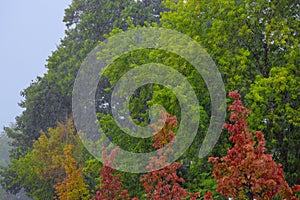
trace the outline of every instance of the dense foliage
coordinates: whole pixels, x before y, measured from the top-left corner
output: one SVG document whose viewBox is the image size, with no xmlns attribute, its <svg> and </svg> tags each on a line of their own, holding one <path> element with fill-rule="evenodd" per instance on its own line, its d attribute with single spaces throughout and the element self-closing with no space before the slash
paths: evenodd
<svg viewBox="0 0 300 200">
<path fill-rule="evenodd" d="M 224 128 L 227 129 L 230 134 L 229 140 L 235 145 L 231 149 L 227 149 L 228 155 L 221 158 L 215 157 L 210 157 L 209 160 L 214 163 L 213 175 L 217 181 L 217 191 L 221 194 L 229 198 L 240 199 L 272 199 L 276 198 L 285 199 L 298 199 L 294 196 L 293 198 L 293 193 L 288 184 L 285 180 L 282 167 L 273 160 L 271 154 L 265 154 L 266 150 L 265 146 L 266 144 L 263 133 L 257 130 L 254 134 L 250 131 L 250 128 L 247 123 L 247 117 L 250 112 L 248 109 L 245 109 L 240 99 L 242 97 L 236 91 L 229 93 L 229 96 L 234 99 L 233 103 L 228 109 L 231 113 L 229 118 L 230 124 L 224 124 Z"/>
<path fill-rule="evenodd" d="M 73 0 L 65 12 L 66 35 L 57 48 L 47 60 L 47 73 L 40 77 L 21 93 L 25 100 L 19 104 L 25 110 L 11 126 L 3 129 L 10 140 L 10 161 L 1 170 L 1 182 L 4 189 L 15 194 L 23 189 L 29 197 L 36 199 L 87 199 L 93 197 L 99 199 L 112 198 L 108 192 L 115 192 L 114 197 L 129 199 L 134 198 L 144 199 L 168 193 L 171 187 L 183 195 L 199 193 L 202 199 L 222 199 L 226 197 L 263 199 L 266 197 L 291 198 L 286 196 L 290 191 L 288 185 L 300 184 L 300 62 L 299 33 L 300 29 L 299 2 L 292 0 L 255 0 L 162 0 L 118 0 L 114 1 L 100 0 Z M 157 134 L 152 138 L 142 139 L 131 137 L 118 128 L 111 114 L 110 99 L 112 90 L 119 78 L 129 70 L 137 66 L 148 63 L 160 63 L 174 68 L 185 76 L 193 88 L 199 101 L 198 107 L 201 117 L 197 134 L 193 143 L 182 156 L 165 171 L 157 171 L 147 175 L 125 173 L 116 171 L 105 166 L 90 155 L 83 146 L 73 125 L 71 101 L 73 86 L 78 69 L 87 55 L 99 42 L 117 33 L 139 26 L 155 26 L 177 30 L 191 37 L 204 47 L 213 59 L 222 75 L 227 91 L 239 90 L 241 95 L 237 99 L 242 99 L 251 112 L 234 103 L 230 108 L 231 114 L 226 128 L 231 135 L 228 141 L 225 130 L 210 155 L 202 159 L 197 158 L 197 154 L 209 124 L 210 114 L 210 97 L 205 83 L 189 62 L 179 56 L 169 52 L 155 49 L 143 49 L 131 52 L 118 58 L 105 72 L 98 85 L 96 97 L 98 117 L 98 123 L 114 143 L 131 152 L 145 152 L 155 150 L 163 139 L 168 143 L 173 136 L 166 131 L 168 137 Z M 130 99 L 130 111 L 133 122 L 146 127 L 149 123 L 149 108 L 154 105 L 163 105 L 165 110 L 180 121 L 181 117 L 179 102 L 171 90 L 158 84 L 149 84 L 137 89 Z M 248 173 L 253 173 L 255 184 L 248 180 Z M 208 161 L 209 156 L 222 159 L 209 159 L 215 163 L 215 168 Z M 155 186 L 162 187 L 160 194 L 155 194 Z M 300 189 L 297 185 L 293 189 L 296 194 Z M 170 77 L 165 77 L 169 81 L 175 81 Z M 264 134 L 258 131 L 254 134 L 253 130 L 261 130 Z M 168 180 L 171 173 L 174 180 Z M 174 136 L 178 129 L 174 126 Z M 145 184 L 143 189 L 140 179 Z M 258 178 L 263 175 L 263 179 Z"/>
</svg>

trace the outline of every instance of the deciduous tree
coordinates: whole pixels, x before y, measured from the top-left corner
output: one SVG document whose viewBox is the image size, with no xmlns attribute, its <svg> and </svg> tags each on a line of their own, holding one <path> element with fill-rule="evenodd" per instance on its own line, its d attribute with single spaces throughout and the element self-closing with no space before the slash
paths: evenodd
<svg viewBox="0 0 300 200">
<path fill-rule="evenodd" d="M 103 148 L 102 152 L 103 160 L 103 167 L 99 168 L 100 180 L 100 184 L 97 191 L 95 196 L 94 196 L 93 200 L 108 200 L 115 199 L 113 200 L 125 199 L 129 200 L 130 199 L 127 190 L 123 190 L 122 187 L 123 183 L 119 181 L 121 174 L 113 174 L 116 170 L 110 167 L 114 161 L 116 155 L 119 150 L 118 148 L 113 149 L 109 154 L 106 149 Z"/>
<path fill-rule="evenodd" d="M 84 182 L 84 178 L 82 174 L 82 168 L 78 166 L 78 164 L 74 157 L 72 155 L 72 148 L 75 148 L 71 145 L 67 145 L 64 149 L 64 155 L 65 157 L 63 163 L 63 167 L 66 173 L 66 176 L 61 183 L 57 183 L 54 187 L 57 194 L 60 200 L 86 200 L 90 199 L 90 193 L 88 189 L 88 185 Z"/>
<path fill-rule="evenodd" d="M 154 140 L 153 147 L 158 148 L 158 156 L 156 157 L 150 158 L 148 168 L 149 172 L 144 175 L 140 180 L 143 184 L 148 198 L 155 200 L 168 200 L 177 199 L 175 200 L 185 199 L 189 197 L 192 199 L 196 199 L 200 195 L 197 193 L 188 193 L 181 185 L 184 181 L 184 179 L 178 176 L 177 172 L 182 163 L 176 162 L 170 164 L 166 162 L 169 151 L 173 151 L 170 147 L 163 151 L 161 148 L 171 142 L 175 141 L 174 129 L 177 125 L 177 121 L 176 116 L 171 117 L 168 113 L 162 112 L 162 117 L 161 124 L 163 127 L 152 126 L 157 131 L 153 137 Z M 160 168 L 166 164 L 169 164 L 163 168 L 158 170 L 153 170 L 159 168 Z"/>
<path fill-rule="evenodd" d="M 229 141 L 232 143 L 233 147 L 227 149 L 227 155 L 221 158 L 215 157 L 210 157 L 209 161 L 214 163 L 213 175 L 217 182 L 217 191 L 228 198 L 257 200 L 262 199 L 272 199 L 276 198 L 285 199 L 299 199 L 293 195 L 293 191 L 284 179 L 284 175 L 282 165 L 275 162 L 272 158 L 272 154 L 266 154 L 265 141 L 264 136 L 261 131 L 257 131 L 253 134 L 248 126 L 246 117 L 249 115 L 250 111 L 244 107 L 240 99 L 241 97 L 237 91 L 229 92 L 229 96 L 234 99 L 233 104 L 227 109 L 231 112 L 229 120 L 231 122 L 224 125 L 230 134 Z M 295 186 L 294 192 L 300 186 Z"/>
</svg>

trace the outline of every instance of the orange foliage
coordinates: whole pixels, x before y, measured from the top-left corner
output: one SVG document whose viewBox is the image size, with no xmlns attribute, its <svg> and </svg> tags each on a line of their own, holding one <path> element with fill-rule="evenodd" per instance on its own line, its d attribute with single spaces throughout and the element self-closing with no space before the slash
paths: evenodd
<svg viewBox="0 0 300 200">
<path fill-rule="evenodd" d="M 66 178 L 60 183 L 59 183 L 54 186 L 57 194 L 58 195 L 60 200 L 87 200 L 90 198 L 89 194 L 88 185 L 84 182 L 84 178 L 81 172 L 82 170 L 83 169 L 77 167 L 77 163 L 75 159 L 73 158 L 72 153 L 72 145 L 67 145 L 64 149 L 64 153 L 65 157 L 63 166 L 65 170 L 66 174 Z"/>
</svg>

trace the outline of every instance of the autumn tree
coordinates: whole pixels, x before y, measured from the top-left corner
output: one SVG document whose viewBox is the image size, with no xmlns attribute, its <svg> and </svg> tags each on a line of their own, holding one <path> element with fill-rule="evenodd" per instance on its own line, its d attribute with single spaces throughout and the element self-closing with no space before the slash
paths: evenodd
<svg viewBox="0 0 300 200">
<path fill-rule="evenodd" d="M 153 129 L 157 131 L 153 137 L 154 142 L 152 146 L 158 149 L 158 157 L 153 157 L 149 159 L 149 164 L 146 168 L 150 171 L 144 175 L 140 180 L 143 184 L 143 186 L 149 199 L 158 200 L 184 199 L 190 197 L 191 199 L 195 199 L 200 195 L 197 193 L 188 193 L 181 185 L 184 181 L 184 179 L 176 174 L 182 163 L 178 162 L 175 162 L 171 164 L 166 163 L 169 152 L 173 151 L 170 147 L 165 150 L 161 149 L 170 142 L 175 142 L 174 128 L 177 126 L 177 121 L 176 116 L 171 117 L 168 113 L 162 112 L 163 119 L 159 121 L 163 127 L 152 125 Z M 164 164 L 168 164 L 166 167 Z M 163 166 L 165 166 L 161 169 L 159 169 Z"/>
<path fill-rule="evenodd" d="M 62 164 L 65 158 L 64 151 L 66 144 L 76 147 L 73 153 L 80 165 L 83 165 L 83 157 L 86 153 L 79 139 L 78 135 L 75 135 L 75 128 L 72 119 L 69 119 L 65 124 L 61 123 L 58 123 L 56 128 L 48 128 L 48 132 L 41 132 L 41 136 L 34 142 L 32 151 L 28 152 L 25 156 L 18 159 L 11 159 L 12 163 L 2 176 L 3 176 L 2 184 L 4 185 L 6 189 L 13 193 L 16 193 L 23 187 L 29 197 L 43 199 L 51 199 L 55 193 L 54 185 L 61 182 L 65 176 L 65 170 Z"/>
<path fill-rule="evenodd" d="M 244 107 L 240 99 L 241 97 L 237 91 L 229 92 L 229 96 L 234 99 L 233 104 L 227 109 L 231 112 L 229 120 L 232 123 L 225 123 L 224 128 L 228 130 L 230 135 L 229 140 L 233 145 L 233 147 L 227 149 L 227 155 L 221 158 L 215 157 L 210 157 L 209 161 L 214 163 L 213 175 L 217 182 L 217 191 L 228 198 L 257 200 L 262 199 L 272 199 L 276 198 L 285 199 L 299 199 L 293 195 L 293 191 L 284 179 L 284 175 L 282 165 L 275 162 L 272 158 L 272 154 L 266 154 L 265 141 L 263 133 L 259 131 L 257 131 L 253 134 L 248 126 L 246 117 L 249 115 L 250 111 Z M 294 190 L 300 186 L 295 186 Z"/>
<path fill-rule="evenodd" d="M 112 149 L 109 153 L 107 149 L 103 148 L 102 152 L 103 162 L 103 167 L 99 168 L 100 180 L 100 184 L 96 193 L 92 200 L 108 200 L 115 199 L 113 200 L 126 199 L 130 199 L 127 190 L 123 190 L 122 187 L 123 183 L 121 181 L 120 183 L 120 178 L 121 174 L 113 174 L 116 170 L 110 167 L 114 161 L 115 158 L 119 149 L 119 148 Z"/>
<path fill-rule="evenodd" d="M 88 185 L 84 182 L 84 178 L 82 174 L 82 168 L 78 167 L 78 163 L 72 155 L 72 148 L 75 148 L 71 145 L 67 145 L 64 149 L 64 155 L 65 157 L 63 163 L 63 167 L 66 173 L 66 176 L 61 183 L 57 183 L 54 187 L 57 194 L 60 200 L 70 200 L 68 199 L 77 200 L 86 200 L 90 199 L 90 193 L 89 195 Z"/>
</svg>

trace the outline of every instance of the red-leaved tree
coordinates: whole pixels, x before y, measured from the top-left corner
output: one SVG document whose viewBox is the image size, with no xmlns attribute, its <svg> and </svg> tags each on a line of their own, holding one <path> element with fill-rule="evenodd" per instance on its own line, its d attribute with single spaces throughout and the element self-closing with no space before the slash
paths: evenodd
<svg viewBox="0 0 300 200">
<path fill-rule="evenodd" d="M 264 200 L 277 198 L 291 200 L 296 200 L 299 199 L 292 194 L 300 191 L 300 185 L 295 185 L 293 191 L 284 179 L 284 174 L 281 165 L 276 163 L 272 158 L 272 155 L 264 153 L 266 152 L 264 135 L 259 131 L 257 131 L 253 134 L 247 124 L 247 120 L 246 119 L 250 111 L 244 107 L 240 99 L 241 97 L 236 90 L 229 93 L 230 98 L 234 99 L 233 104 L 227 109 L 231 112 L 229 120 L 232 123 L 225 124 L 223 128 L 227 129 L 230 135 L 229 140 L 233 145 L 232 149 L 227 149 L 227 155 L 221 158 L 215 157 L 210 157 L 209 161 L 214 163 L 213 175 L 217 182 L 217 192 L 226 197 L 236 199 Z M 206 194 L 207 199 L 212 199 L 211 194 Z"/>
<path fill-rule="evenodd" d="M 140 180 L 142 182 L 148 198 L 154 200 L 178 200 L 190 198 L 195 199 L 200 195 L 197 193 L 188 193 L 180 184 L 184 182 L 184 179 L 178 176 L 176 172 L 182 164 L 177 162 L 170 164 L 167 163 L 167 157 L 169 152 L 174 151 L 170 148 L 165 149 L 167 150 L 162 150 L 162 147 L 169 143 L 175 142 L 174 128 L 177 126 L 177 121 L 176 116 L 171 117 L 168 113 L 161 112 L 163 119 L 158 122 L 164 127 L 152 125 L 153 128 L 156 132 L 153 138 L 154 140 L 153 147 L 158 148 L 158 156 L 150 158 L 148 168 L 149 172 L 144 175 Z M 151 170 L 159 168 L 166 165 L 167 164 L 167 166 L 159 170 L 151 171 Z"/>
<path fill-rule="evenodd" d="M 92 198 L 92 200 L 113 200 L 126 199 L 126 200 L 130 199 L 127 190 L 123 190 L 122 187 L 122 182 L 119 181 L 121 175 L 119 174 L 113 174 L 116 170 L 110 167 L 114 161 L 115 158 L 119 149 L 120 148 L 114 148 L 109 154 L 104 148 L 102 152 L 103 163 L 103 167 L 99 168 L 100 180 L 100 187 L 99 185 L 98 190 L 96 193 L 95 197 Z"/>
</svg>

